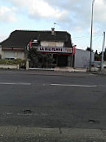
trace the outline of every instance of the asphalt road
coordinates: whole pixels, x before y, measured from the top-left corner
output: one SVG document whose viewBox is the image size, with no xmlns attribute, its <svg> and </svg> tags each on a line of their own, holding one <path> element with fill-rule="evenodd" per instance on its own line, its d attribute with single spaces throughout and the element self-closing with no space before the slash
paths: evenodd
<svg viewBox="0 0 106 142">
<path fill-rule="evenodd" d="M 90 74 L 88 73 L 69 73 L 65 72 L 61 73 L 62 72 L 38 71 L 5 71 L 1 70 L 0 73 L 0 124 L 3 128 L 7 126 L 18 127 L 31 127 L 42 128 L 59 129 L 59 133 L 61 134 L 62 129 L 89 129 L 106 130 L 106 76 Z"/>
</svg>

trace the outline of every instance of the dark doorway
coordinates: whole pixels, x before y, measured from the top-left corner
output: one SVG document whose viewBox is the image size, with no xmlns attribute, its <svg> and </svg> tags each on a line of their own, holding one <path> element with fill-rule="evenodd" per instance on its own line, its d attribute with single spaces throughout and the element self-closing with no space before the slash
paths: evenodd
<svg viewBox="0 0 106 142">
<path fill-rule="evenodd" d="M 64 67 L 67 66 L 68 60 L 68 56 L 64 55 L 58 55 L 58 64 L 56 64 L 60 67 Z"/>
</svg>

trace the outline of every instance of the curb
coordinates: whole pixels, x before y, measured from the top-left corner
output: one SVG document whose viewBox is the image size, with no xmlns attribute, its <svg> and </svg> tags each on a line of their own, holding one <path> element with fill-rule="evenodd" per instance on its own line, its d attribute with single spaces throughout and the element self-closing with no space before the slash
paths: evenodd
<svg viewBox="0 0 106 142">
<path fill-rule="evenodd" d="M 29 68 L 29 70 L 33 70 L 44 71 L 49 71 L 62 72 L 87 72 L 87 69 L 78 69 L 70 68 L 72 69 L 68 68 Z"/>
<path fill-rule="evenodd" d="M 92 72 L 92 74 L 101 75 L 106 76 L 106 72 Z"/>
</svg>

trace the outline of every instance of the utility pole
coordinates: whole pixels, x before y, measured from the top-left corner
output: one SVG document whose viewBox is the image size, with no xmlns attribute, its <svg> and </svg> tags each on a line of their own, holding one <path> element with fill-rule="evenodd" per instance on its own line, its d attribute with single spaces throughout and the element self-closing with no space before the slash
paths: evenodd
<svg viewBox="0 0 106 142">
<path fill-rule="evenodd" d="M 92 3 L 92 9 L 91 22 L 91 30 L 90 43 L 90 60 L 89 67 L 89 71 L 91 71 L 92 58 L 92 37 L 93 25 L 93 17 L 94 9 L 93 11 L 94 5 L 95 0 L 93 0 Z"/>
<path fill-rule="evenodd" d="M 102 50 L 101 63 L 101 72 L 103 70 L 103 66 L 104 58 L 104 53 L 105 41 L 105 31 L 103 34 L 103 43 Z"/>
</svg>

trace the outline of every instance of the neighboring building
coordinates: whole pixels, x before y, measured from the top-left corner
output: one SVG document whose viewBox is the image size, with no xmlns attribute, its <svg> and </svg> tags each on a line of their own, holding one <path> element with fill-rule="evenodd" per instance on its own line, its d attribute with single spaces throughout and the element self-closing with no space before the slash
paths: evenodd
<svg viewBox="0 0 106 142">
<path fill-rule="evenodd" d="M 39 51 L 44 54 L 51 54 L 55 60 L 55 64 L 58 66 L 73 66 L 73 61 L 72 63 L 73 58 L 72 49 L 71 35 L 65 31 L 55 31 L 53 27 L 51 31 L 34 31 L 18 30 L 14 31 L 10 34 L 9 38 L 2 42 L 0 44 L 2 47 L 2 58 L 10 59 L 14 59 L 18 58 L 25 59 L 26 57 L 25 52 L 27 49 L 30 42 L 33 42 L 31 43 L 36 45 L 34 45 L 38 50 Z"/>
<path fill-rule="evenodd" d="M 88 68 L 89 67 L 90 55 L 90 51 L 80 49 L 76 49 L 75 57 L 74 64 L 75 69 L 76 68 L 80 67 L 81 68 Z M 94 52 L 92 52 L 92 62 L 94 62 Z"/>
</svg>

